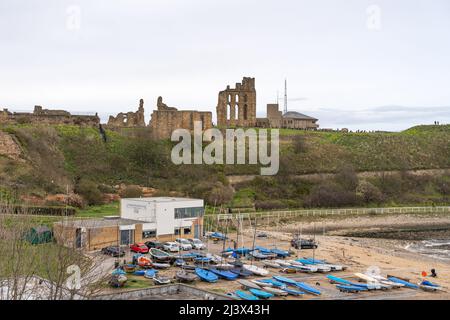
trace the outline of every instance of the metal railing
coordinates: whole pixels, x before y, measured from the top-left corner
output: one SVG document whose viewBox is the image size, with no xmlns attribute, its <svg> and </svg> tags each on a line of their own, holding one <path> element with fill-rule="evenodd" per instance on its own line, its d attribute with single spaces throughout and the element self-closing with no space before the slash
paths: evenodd
<svg viewBox="0 0 450 320">
<path fill-rule="evenodd" d="M 219 221 L 236 218 L 249 219 L 254 219 L 275 218 L 279 219 L 284 218 L 288 219 L 292 218 L 312 216 L 343 215 L 359 215 L 382 214 L 395 214 L 418 213 L 450 213 L 450 206 L 437 206 L 433 207 L 395 207 L 373 208 L 353 208 L 331 209 L 304 209 L 296 210 L 274 211 L 240 213 L 226 214 L 211 214 L 205 215 L 205 218 Z"/>
</svg>

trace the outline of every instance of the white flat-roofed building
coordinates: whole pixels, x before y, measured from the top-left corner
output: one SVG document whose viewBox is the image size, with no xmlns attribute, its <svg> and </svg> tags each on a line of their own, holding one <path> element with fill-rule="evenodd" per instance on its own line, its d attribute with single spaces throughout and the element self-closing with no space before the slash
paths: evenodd
<svg viewBox="0 0 450 320">
<path fill-rule="evenodd" d="M 191 238 L 198 238 L 202 236 L 202 231 L 204 208 L 204 201 L 201 199 L 181 198 L 175 197 L 152 197 L 150 198 L 131 198 L 121 199 L 120 208 L 121 218 L 126 219 L 138 220 L 143 222 L 143 239 L 152 238 L 156 238 L 162 241 L 168 241 L 178 237 Z"/>
</svg>

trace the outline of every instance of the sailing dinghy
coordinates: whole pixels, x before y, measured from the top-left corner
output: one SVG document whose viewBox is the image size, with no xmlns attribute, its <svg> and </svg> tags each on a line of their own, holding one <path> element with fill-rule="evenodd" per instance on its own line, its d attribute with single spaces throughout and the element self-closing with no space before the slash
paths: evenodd
<svg viewBox="0 0 450 320">
<path fill-rule="evenodd" d="M 170 254 L 166 252 L 159 249 L 153 248 L 151 248 L 149 252 L 153 259 L 162 262 L 167 262 L 173 259 L 173 256 Z"/>
<path fill-rule="evenodd" d="M 288 292 L 287 293 L 290 295 L 299 296 L 306 294 L 302 291 L 301 291 L 289 288 L 285 288 L 281 290 Z"/>
<path fill-rule="evenodd" d="M 196 274 L 187 272 L 184 270 L 180 270 L 176 272 L 176 278 L 181 282 L 189 283 L 192 282 L 196 281 L 198 278 L 198 277 Z"/>
<path fill-rule="evenodd" d="M 305 283 L 301 282 L 296 282 L 296 284 L 295 285 L 303 291 L 310 294 L 317 295 L 321 295 L 321 292 L 318 290 L 310 286 Z"/>
<path fill-rule="evenodd" d="M 429 281 L 423 280 L 419 285 L 420 289 L 424 290 L 425 291 L 440 291 L 444 289 L 440 286 L 436 284 Z"/>
<path fill-rule="evenodd" d="M 207 282 L 211 282 L 212 283 L 217 282 L 218 278 L 218 276 L 214 273 L 208 270 L 206 270 L 201 268 L 197 268 L 196 267 L 195 272 L 200 279 Z"/>
<path fill-rule="evenodd" d="M 350 285 L 346 285 L 338 284 L 336 287 L 342 292 L 355 293 L 363 291 L 367 291 L 367 289 L 363 287 L 354 286 Z"/>
<path fill-rule="evenodd" d="M 235 280 L 238 276 L 237 274 L 230 271 L 217 269 L 218 268 L 209 268 L 209 270 L 221 278 L 231 281 L 231 280 Z"/>
<path fill-rule="evenodd" d="M 236 290 L 235 293 L 238 297 L 244 300 L 259 300 L 259 298 L 250 293 L 245 292 L 245 291 L 240 290 Z"/>
<path fill-rule="evenodd" d="M 269 274 L 269 271 L 262 268 L 255 266 L 257 265 L 252 265 L 244 264 L 243 267 L 245 269 L 253 273 L 253 274 L 261 276 L 265 276 Z"/>
<path fill-rule="evenodd" d="M 244 288 L 261 289 L 261 288 L 262 287 L 257 284 L 251 281 L 245 280 L 238 280 L 238 281 Z"/>
<path fill-rule="evenodd" d="M 263 287 L 263 290 L 273 294 L 277 296 L 287 296 L 288 294 L 289 293 L 283 290 L 271 287 Z"/>
<path fill-rule="evenodd" d="M 251 293 L 255 296 L 259 298 L 266 299 L 272 298 L 275 295 L 269 292 L 257 289 L 252 289 L 254 288 L 250 289 L 249 288 L 250 293 Z"/>
<path fill-rule="evenodd" d="M 242 277 L 245 278 L 250 276 L 254 274 L 253 273 L 245 269 L 241 268 L 235 268 L 237 267 L 230 269 L 229 271 L 234 273 L 238 275 L 238 277 Z"/>
<path fill-rule="evenodd" d="M 296 281 L 292 279 L 286 277 L 278 276 L 273 276 L 274 279 L 281 282 L 286 283 L 286 284 L 295 286 L 296 285 Z"/>
<path fill-rule="evenodd" d="M 388 277 L 388 281 L 389 280 L 393 282 L 402 284 L 406 287 L 412 289 L 419 289 L 419 286 L 415 284 L 409 282 L 395 277 Z"/>
<path fill-rule="evenodd" d="M 273 268 L 281 268 L 280 264 L 277 263 L 273 261 L 267 260 L 266 261 L 262 261 L 262 262 L 264 265 L 265 266 Z"/>
</svg>

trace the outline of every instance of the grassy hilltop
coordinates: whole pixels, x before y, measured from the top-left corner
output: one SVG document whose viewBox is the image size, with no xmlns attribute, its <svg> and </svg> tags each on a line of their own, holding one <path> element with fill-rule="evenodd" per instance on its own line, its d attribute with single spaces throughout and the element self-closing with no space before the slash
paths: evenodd
<svg viewBox="0 0 450 320">
<path fill-rule="evenodd" d="M 47 126 L 16 125 L 1 128 L 13 137 L 23 150 L 21 159 L 16 161 L 0 155 L 0 192 L 4 198 L 20 195 L 42 197 L 48 194 L 65 193 L 67 187 L 79 194 L 90 204 L 99 203 L 102 193 L 115 193 L 114 186 L 120 183 L 153 187 L 159 190 L 159 194 L 166 194 L 170 191 L 191 196 L 202 197 L 211 203 L 266 208 L 313 206 L 335 206 L 408 203 L 444 203 L 448 202 L 449 177 L 413 177 L 404 173 L 398 177 L 386 177 L 360 180 L 354 172 L 367 171 L 382 171 L 450 168 L 450 126 L 420 126 L 398 133 L 354 133 L 281 130 L 281 148 L 280 171 L 276 177 L 260 178 L 237 184 L 233 190 L 225 176 L 259 174 L 259 166 L 245 165 L 189 165 L 175 166 L 170 160 L 170 152 L 173 145 L 170 141 L 152 141 L 146 129 L 129 129 L 118 132 L 107 130 L 108 141 L 104 143 L 97 129 L 63 125 Z M 336 178 L 315 181 L 294 177 L 298 174 L 337 173 Z"/>
</svg>

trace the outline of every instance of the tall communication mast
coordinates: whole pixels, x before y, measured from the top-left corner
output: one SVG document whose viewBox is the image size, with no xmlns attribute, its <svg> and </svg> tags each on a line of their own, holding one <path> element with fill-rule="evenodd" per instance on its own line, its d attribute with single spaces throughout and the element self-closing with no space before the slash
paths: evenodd
<svg viewBox="0 0 450 320">
<path fill-rule="evenodd" d="M 288 112 L 287 103 L 288 99 L 287 101 L 287 79 L 285 79 L 285 87 L 284 102 L 284 113 L 287 113 Z"/>
</svg>

